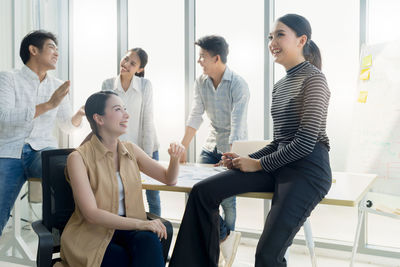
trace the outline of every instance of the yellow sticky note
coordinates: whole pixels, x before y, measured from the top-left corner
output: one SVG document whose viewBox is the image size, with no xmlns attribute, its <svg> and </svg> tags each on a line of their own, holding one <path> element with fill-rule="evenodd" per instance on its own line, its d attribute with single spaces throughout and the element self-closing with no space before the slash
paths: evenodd
<svg viewBox="0 0 400 267">
<path fill-rule="evenodd" d="M 370 69 L 368 68 L 366 69 L 361 70 L 360 76 L 360 80 L 369 80 L 370 78 Z"/>
<path fill-rule="evenodd" d="M 361 103 L 366 103 L 367 99 L 368 93 L 367 91 L 360 91 L 359 93 L 358 102 Z"/>
<path fill-rule="evenodd" d="M 368 56 L 363 57 L 362 62 L 362 68 L 364 68 L 368 67 L 372 65 L 372 55 L 368 55 Z"/>
</svg>

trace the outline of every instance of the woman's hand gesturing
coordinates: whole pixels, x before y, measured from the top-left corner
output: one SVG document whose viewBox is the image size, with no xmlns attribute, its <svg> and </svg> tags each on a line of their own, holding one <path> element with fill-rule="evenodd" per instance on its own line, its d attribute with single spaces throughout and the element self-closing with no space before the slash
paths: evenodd
<svg viewBox="0 0 400 267">
<path fill-rule="evenodd" d="M 169 154 L 172 159 L 180 159 L 180 157 L 184 154 L 185 150 L 185 148 L 182 144 L 178 143 L 174 142 L 176 143 L 171 143 L 169 148 L 168 151 Z"/>
</svg>

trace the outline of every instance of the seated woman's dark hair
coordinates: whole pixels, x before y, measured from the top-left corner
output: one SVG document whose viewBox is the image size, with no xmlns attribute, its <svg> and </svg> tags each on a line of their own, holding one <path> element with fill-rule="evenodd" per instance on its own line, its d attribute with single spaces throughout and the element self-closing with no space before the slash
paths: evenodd
<svg viewBox="0 0 400 267">
<path fill-rule="evenodd" d="M 85 111 L 86 117 L 89 123 L 93 133 L 101 140 L 101 136 L 99 135 L 97 126 L 96 122 L 93 117 L 94 114 L 103 115 L 105 114 L 105 109 L 107 100 L 113 95 L 119 96 L 118 95 L 118 94 L 112 91 L 101 91 L 93 94 L 88 98 L 85 104 Z"/>
</svg>

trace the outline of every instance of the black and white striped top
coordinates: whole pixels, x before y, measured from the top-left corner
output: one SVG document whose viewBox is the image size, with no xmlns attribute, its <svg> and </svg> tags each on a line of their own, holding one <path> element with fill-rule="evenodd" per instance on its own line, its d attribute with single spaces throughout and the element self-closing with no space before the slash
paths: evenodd
<svg viewBox="0 0 400 267">
<path fill-rule="evenodd" d="M 273 120 L 273 141 L 261 150 L 249 155 L 252 158 L 261 159 L 261 164 L 263 169 L 268 172 L 273 171 L 289 163 L 303 158 L 312 152 L 316 143 L 320 142 L 324 144 L 329 148 L 329 140 L 326 133 L 326 121 L 330 92 L 324 74 L 307 60 L 288 70 L 286 76 L 275 84 L 272 93 L 272 103 L 271 112 Z"/>
</svg>

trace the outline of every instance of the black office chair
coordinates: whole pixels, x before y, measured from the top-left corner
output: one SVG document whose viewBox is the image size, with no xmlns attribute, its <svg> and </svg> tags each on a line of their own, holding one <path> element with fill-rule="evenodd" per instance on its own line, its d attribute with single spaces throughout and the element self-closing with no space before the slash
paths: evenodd
<svg viewBox="0 0 400 267">
<path fill-rule="evenodd" d="M 64 172 L 67 157 L 74 149 L 57 149 L 42 152 L 42 178 L 43 200 L 43 206 L 42 211 L 43 219 L 32 223 L 32 227 L 38 236 L 39 240 L 37 255 L 37 267 L 48 267 L 61 260 L 58 258 L 53 259 L 53 253 L 58 253 L 60 250 L 60 237 L 66 224 L 73 212 L 75 207 L 71 188 L 65 177 Z M 162 220 L 167 229 L 167 239 L 162 240 L 164 259 L 166 263 L 173 233 L 172 223 L 147 212 L 147 216 L 150 220 L 158 218 Z"/>
</svg>

